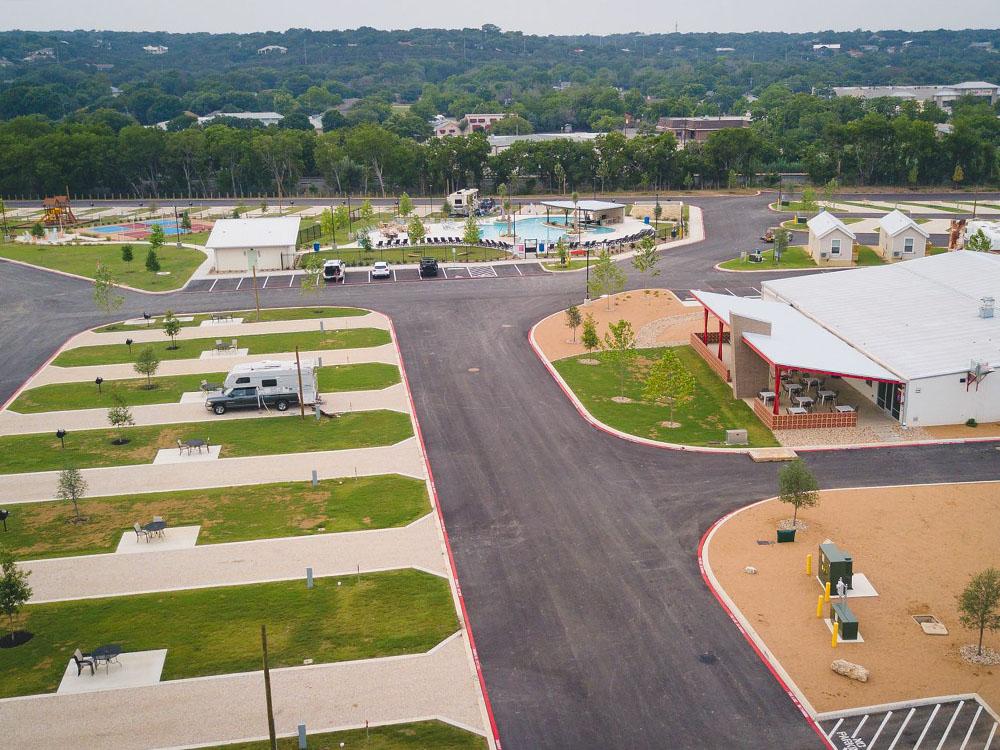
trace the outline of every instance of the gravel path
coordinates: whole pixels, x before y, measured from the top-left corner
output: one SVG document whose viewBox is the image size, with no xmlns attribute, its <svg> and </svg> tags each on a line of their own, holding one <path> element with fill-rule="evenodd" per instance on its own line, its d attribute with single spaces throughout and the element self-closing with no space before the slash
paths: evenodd
<svg viewBox="0 0 1000 750">
<path fill-rule="evenodd" d="M 30 747 L 42 748 L 86 747 L 92 750 L 141 750 L 226 742 L 267 737 L 262 671 L 238 674 L 165 682 L 155 686 L 72 695 L 46 695 L 0 701 L 6 737 L 31 738 Z M 484 730 L 464 635 L 458 632 L 425 654 L 270 670 L 277 733 L 291 735 L 302 722 L 312 731 L 391 723 L 438 717 L 480 733 Z M 71 721 L 53 717 L 73 717 Z"/>
<path fill-rule="evenodd" d="M 368 572 L 416 567 L 447 578 L 446 563 L 433 516 L 429 514 L 405 527 L 197 546 L 193 548 L 123 554 L 112 553 L 41 560 L 20 564 L 31 571 L 32 603 L 253 583 L 277 580 L 305 579 L 306 567 L 312 567 L 315 576 L 348 575 L 357 571 Z M 155 549 L 155 541 L 148 546 Z"/>
</svg>

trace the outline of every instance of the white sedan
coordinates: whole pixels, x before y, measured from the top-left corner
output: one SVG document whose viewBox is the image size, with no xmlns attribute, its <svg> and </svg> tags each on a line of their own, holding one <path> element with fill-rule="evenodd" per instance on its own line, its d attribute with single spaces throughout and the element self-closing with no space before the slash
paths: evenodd
<svg viewBox="0 0 1000 750">
<path fill-rule="evenodd" d="M 383 261 L 374 262 L 371 272 L 371 278 L 390 278 L 391 274 L 390 268 L 388 263 Z"/>
</svg>

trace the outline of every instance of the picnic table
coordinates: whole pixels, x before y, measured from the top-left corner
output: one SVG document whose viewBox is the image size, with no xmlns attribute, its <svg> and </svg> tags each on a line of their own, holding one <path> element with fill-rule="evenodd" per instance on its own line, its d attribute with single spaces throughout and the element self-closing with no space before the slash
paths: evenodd
<svg viewBox="0 0 1000 750">
<path fill-rule="evenodd" d="M 202 439 L 195 438 L 193 439 L 184 440 L 183 444 L 188 450 L 189 454 L 193 449 L 197 449 L 200 454 L 202 448 L 206 446 L 206 441 Z"/>
<path fill-rule="evenodd" d="M 806 388 L 819 387 L 821 383 L 821 379 L 817 377 L 805 377 L 804 381 Z"/>
<path fill-rule="evenodd" d="M 106 644 L 94 649 L 91 655 L 96 664 L 104 662 L 106 666 L 106 671 L 109 672 L 111 661 L 118 663 L 118 657 L 122 652 L 122 647 L 118 644 Z"/>
<path fill-rule="evenodd" d="M 162 520 L 155 520 L 141 527 L 150 535 L 155 534 L 164 538 L 164 532 L 167 526 L 166 522 Z"/>
</svg>

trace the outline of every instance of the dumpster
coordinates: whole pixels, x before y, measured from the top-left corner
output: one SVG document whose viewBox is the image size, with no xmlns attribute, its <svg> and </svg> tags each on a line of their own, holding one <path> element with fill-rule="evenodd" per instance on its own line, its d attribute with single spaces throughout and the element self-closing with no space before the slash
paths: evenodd
<svg viewBox="0 0 1000 750">
<path fill-rule="evenodd" d="M 785 543 L 794 542 L 796 529 L 777 529 L 777 543 Z"/>
</svg>

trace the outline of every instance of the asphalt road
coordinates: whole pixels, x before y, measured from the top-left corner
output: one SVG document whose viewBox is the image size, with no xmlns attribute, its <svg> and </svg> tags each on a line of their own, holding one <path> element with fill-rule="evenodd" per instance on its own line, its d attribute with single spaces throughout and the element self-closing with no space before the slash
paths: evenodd
<svg viewBox="0 0 1000 750">
<path fill-rule="evenodd" d="M 393 316 L 413 391 L 501 737 L 506 748 L 820 748 L 820 741 L 708 592 L 699 575 L 695 549 L 706 528 L 725 512 L 775 493 L 777 467 L 734 456 L 682 453 L 634 445 L 592 429 L 582 421 L 527 345 L 527 331 L 538 319 L 583 297 L 581 274 L 333 288 L 318 299 L 372 307 Z M 4 263 L 0 268 L 0 400 L 72 333 L 108 320 L 94 313 L 88 284 Z M 824 487 L 837 487 L 1000 478 L 1000 456 L 991 444 L 810 453 L 806 459 Z M 721 284 L 732 276 L 708 270 L 774 222 L 763 197 L 705 199 L 708 241 L 668 251 L 656 284 L 676 288 Z M 186 294 L 153 297 L 131 293 L 119 316 L 172 309 L 188 312 L 252 305 L 252 293 L 228 295 Z M 296 290 L 275 291 L 262 298 L 275 307 L 302 303 Z"/>
</svg>

